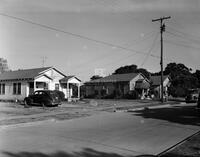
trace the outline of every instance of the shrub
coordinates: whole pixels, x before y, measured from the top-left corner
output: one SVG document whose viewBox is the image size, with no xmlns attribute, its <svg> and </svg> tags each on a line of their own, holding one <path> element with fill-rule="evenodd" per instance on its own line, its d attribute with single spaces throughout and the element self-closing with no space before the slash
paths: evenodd
<svg viewBox="0 0 200 157">
<path fill-rule="evenodd" d="M 135 90 L 133 91 L 131 91 L 125 95 L 124 94 L 124 98 L 129 99 L 138 99 L 139 97 L 139 93 Z"/>
<path fill-rule="evenodd" d="M 61 101 L 65 100 L 65 94 L 61 91 L 55 90 L 55 91 L 58 95 L 61 100 Z"/>
</svg>

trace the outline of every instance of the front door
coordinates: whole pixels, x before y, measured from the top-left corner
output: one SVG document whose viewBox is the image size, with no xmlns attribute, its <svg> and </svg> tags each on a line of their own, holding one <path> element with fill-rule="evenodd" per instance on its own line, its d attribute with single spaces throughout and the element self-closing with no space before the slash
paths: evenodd
<svg viewBox="0 0 200 157">
<path fill-rule="evenodd" d="M 29 94 L 33 94 L 34 92 L 34 82 L 29 82 Z"/>
</svg>

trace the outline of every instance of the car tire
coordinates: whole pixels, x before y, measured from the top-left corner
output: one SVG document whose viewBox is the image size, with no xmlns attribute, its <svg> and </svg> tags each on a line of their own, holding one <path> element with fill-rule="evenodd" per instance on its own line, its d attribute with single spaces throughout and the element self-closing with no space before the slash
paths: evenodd
<svg viewBox="0 0 200 157">
<path fill-rule="evenodd" d="M 27 98 L 26 99 L 25 97 L 24 102 L 25 107 L 27 107 L 31 105 L 31 100 Z"/>
</svg>

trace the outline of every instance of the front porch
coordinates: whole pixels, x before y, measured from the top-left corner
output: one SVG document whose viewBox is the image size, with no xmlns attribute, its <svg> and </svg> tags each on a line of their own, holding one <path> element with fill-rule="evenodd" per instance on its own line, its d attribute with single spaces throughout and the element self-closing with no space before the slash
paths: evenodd
<svg viewBox="0 0 200 157">
<path fill-rule="evenodd" d="M 67 77 L 66 77 L 60 80 L 61 88 L 62 86 L 62 91 L 63 91 L 65 95 L 65 99 L 67 99 L 69 101 L 75 101 L 80 99 L 80 91 L 81 81 L 75 77 L 73 76 L 69 76 Z"/>
</svg>

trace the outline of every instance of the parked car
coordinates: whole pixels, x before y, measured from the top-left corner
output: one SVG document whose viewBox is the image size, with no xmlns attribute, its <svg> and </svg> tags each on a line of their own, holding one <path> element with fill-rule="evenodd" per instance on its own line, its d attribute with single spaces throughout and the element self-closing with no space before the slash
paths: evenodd
<svg viewBox="0 0 200 157">
<path fill-rule="evenodd" d="M 25 105 L 35 105 L 50 106 L 57 106 L 61 104 L 61 100 L 59 96 L 55 91 L 47 90 L 40 90 L 36 91 L 32 94 L 25 98 L 24 101 Z"/>
<path fill-rule="evenodd" d="M 185 99 L 186 103 L 195 102 L 197 102 L 199 93 L 198 89 L 189 89 L 187 92 L 186 98 Z"/>
</svg>

